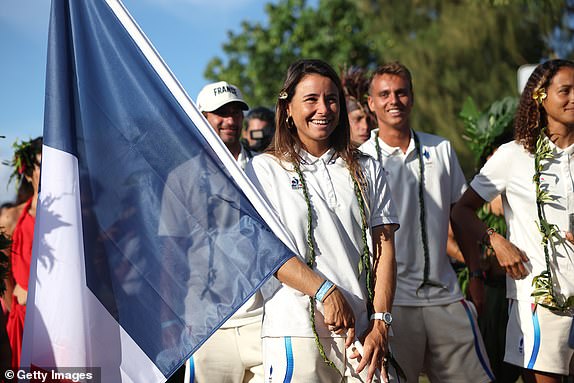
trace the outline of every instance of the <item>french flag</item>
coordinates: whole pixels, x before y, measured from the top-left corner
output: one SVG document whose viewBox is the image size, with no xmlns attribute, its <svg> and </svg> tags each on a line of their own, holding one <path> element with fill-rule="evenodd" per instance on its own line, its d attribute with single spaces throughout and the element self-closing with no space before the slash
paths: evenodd
<svg viewBox="0 0 574 383">
<path fill-rule="evenodd" d="M 294 248 L 283 228 L 121 3 L 117 0 L 53 0 L 49 34 L 43 150 L 41 176 L 21 366 L 47 370 L 53 368 L 100 368 L 102 382 L 163 382 L 291 256 Z"/>
</svg>

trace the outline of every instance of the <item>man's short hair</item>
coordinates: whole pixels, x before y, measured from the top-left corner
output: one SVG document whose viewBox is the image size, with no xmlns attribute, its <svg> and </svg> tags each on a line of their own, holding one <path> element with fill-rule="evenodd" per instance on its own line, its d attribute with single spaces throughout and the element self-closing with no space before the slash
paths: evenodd
<svg viewBox="0 0 574 383">
<path fill-rule="evenodd" d="M 398 61 L 387 63 L 376 68 L 372 74 L 369 81 L 369 93 L 371 93 L 373 80 L 378 76 L 385 74 L 395 75 L 402 77 L 408 81 L 409 85 L 409 89 L 412 94 L 413 90 L 412 78 L 411 74 L 407 67 Z"/>
<path fill-rule="evenodd" d="M 274 128 L 275 122 L 275 115 L 273 111 L 265 107 L 261 106 L 262 107 L 257 107 L 250 110 L 247 115 L 245 119 L 245 124 L 247 128 L 250 120 L 254 119 L 258 119 L 267 122 L 269 126 Z"/>
</svg>

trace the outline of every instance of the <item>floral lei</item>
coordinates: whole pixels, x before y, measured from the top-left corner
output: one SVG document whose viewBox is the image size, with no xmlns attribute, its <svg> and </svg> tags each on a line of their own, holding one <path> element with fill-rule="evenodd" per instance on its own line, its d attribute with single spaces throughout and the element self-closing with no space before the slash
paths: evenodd
<svg viewBox="0 0 574 383">
<path fill-rule="evenodd" d="M 360 209 L 362 225 L 361 229 L 363 246 L 358 266 L 359 274 L 361 274 L 364 268 L 366 275 L 366 286 L 368 294 L 368 303 L 369 311 L 373 311 L 371 310 L 374 294 L 372 285 L 371 266 L 369 248 L 367 242 L 367 222 L 365 210 L 365 202 L 359 185 L 356 179 L 351 175 L 354 186 L 354 190 Z M 307 208 L 307 243 L 309 251 L 309 256 L 306 261 L 309 268 L 314 269 L 316 254 L 313 234 L 312 211 L 308 188 L 305 179 L 298 163 L 293 163 L 294 169 L 300 179 L 303 193 Z M 334 368 L 337 369 L 336 365 L 328 358 L 321 343 L 316 329 L 315 320 L 315 298 L 310 295 L 310 319 L 313 333 L 318 350 L 325 363 Z"/>
<path fill-rule="evenodd" d="M 426 228 L 426 214 L 424 198 L 424 162 L 422 158 L 422 153 L 418 136 L 414 131 L 412 131 L 415 144 L 415 150 L 419 163 L 419 181 L 418 188 L 419 210 L 419 219 L 420 223 L 424 258 L 424 262 L 423 281 L 417 289 L 416 291 L 417 295 L 424 286 L 432 286 L 447 289 L 444 285 L 439 282 L 431 280 L 429 276 L 430 272 L 430 258 L 428 244 L 428 236 Z M 377 160 L 382 164 L 382 155 L 378 136 L 374 136 L 375 142 L 375 146 L 377 154 Z"/>
<path fill-rule="evenodd" d="M 534 161 L 535 170 L 533 180 L 535 184 L 537 212 L 539 220 L 538 224 L 538 228 L 542 236 L 542 245 L 544 250 L 546 269 L 537 276 L 533 278 L 532 284 L 534 288 L 532 294 L 536 303 L 553 311 L 559 312 L 570 313 L 574 312 L 574 296 L 566 297 L 554 291 L 549 250 L 549 246 L 554 250 L 555 245 L 552 239 L 561 244 L 566 248 L 565 240 L 560 234 L 558 226 L 547 221 L 543 207 L 546 202 L 551 202 L 552 198 L 549 193 L 541 182 L 541 174 L 544 169 L 543 161 L 548 161 L 554 159 L 554 154 L 548 142 L 545 138 L 545 127 L 541 132 L 537 140 Z M 545 93 L 541 92 L 542 96 L 540 102 L 546 97 Z M 540 92 L 535 92 L 535 96 L 538 96 Z M 538 97 L 532 97 L 538 101 Z"/>
</svg>

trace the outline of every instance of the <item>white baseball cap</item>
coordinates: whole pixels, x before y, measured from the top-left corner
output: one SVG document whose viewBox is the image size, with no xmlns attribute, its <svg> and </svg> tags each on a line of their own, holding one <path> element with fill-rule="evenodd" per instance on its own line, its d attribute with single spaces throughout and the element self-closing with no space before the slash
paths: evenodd
<svg viewBox="0 0 574 383">
<path fill-rule="evenodd" d="M 237 87 L 224 81 L 212 83 L 205 85 L 197 96 L 196 104 L 200 112 L 213 112 L 222 106 L 231 102 L 236 102 L 240 103 L 243 110 L 248 110 L 249 108 L 247 104 L 243 99 L 241 92 Z"/>
</svg>

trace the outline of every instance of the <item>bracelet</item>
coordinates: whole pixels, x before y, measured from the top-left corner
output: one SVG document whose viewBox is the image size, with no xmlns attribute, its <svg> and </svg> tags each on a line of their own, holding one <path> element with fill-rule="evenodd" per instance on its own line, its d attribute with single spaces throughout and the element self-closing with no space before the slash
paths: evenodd
<svg viewBox="0 0 574 383">
<path fill-rule="evenodd" d="M 325 279 L 315 294 L 314 298 L 318 301 L 322 303 L 326 297 L 327 297 L 328 293 L 334 285 L 331 281 Z"/>
<path fill-rule="evenodd" d="M 494 250 L 491 244 L 490 240 L 491 236 L 495 233 L 496 233 L 496 229 L 489 227 L 483 235 L 482 240 L 481 238 L 480 244 L 483 255 L 490 255 L 494 254 Z"/>
<path fill-rule="evenodd" d="M 481 242 L 486 245 L 487 243 L 490 247 L 490 238 L 495 232 L 496 234 L 496 229 L 489 227 L 484 234 Z"/>
</svg>

